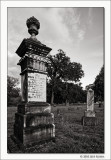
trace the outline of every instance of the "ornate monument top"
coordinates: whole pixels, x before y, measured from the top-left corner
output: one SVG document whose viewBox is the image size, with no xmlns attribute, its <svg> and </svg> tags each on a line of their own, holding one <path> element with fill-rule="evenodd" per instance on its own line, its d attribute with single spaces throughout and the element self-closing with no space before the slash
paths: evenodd
<svg viewBox="0 0 111 160">
<path fill-rule="evenodd" d="M 33 37 L 33 39 L 37 37 L 35 37 L 39 32 L 38 31 L 40 28 L 40 22 L 33 16 L 31 17 L 28 19 L 27 18 L 26 24 L 28 28 L 28 31 L 31 36 L 32 39 Z"/>
<path fill-rule="evenodd" d="M 90 84 L 86 86 L 86 90 L 89 91 L 87 90 L 92 91 L 93 90 L 94 84 Z"/>
<path fill-rule="evenodd" d="M 38 33 L 39 28 L 40 30 L 40 22 L 33 16 L 31 17 L 28 19 L 27 18 L 26 24 L 28 28 L 28 31 L 31 36 L 30 38 L 24 39 L 16 51 L 17 54 L 21 57 L 23 57 L 27 52 L 28 54 L 33 52 L 33 54 L 38 55 L 47 56 L 47 55 L 52 49 L 43 44 L 39 41 L 37 40 L 36 36 Z"/>
<path fill-rule="evenodd" d="M 93 91 L 92 88 L 88 88 L 90 89 L 87 91 L 92 92 Z"/>
</svg>

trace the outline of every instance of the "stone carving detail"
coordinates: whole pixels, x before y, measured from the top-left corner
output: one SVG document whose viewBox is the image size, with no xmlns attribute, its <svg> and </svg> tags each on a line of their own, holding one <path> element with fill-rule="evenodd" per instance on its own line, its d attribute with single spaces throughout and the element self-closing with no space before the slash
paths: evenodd
<svg viewBox="0 0 111 160">
<path fill-rule="evenodd" d="M 29 17 L 31 18 L 27 19 L 26 23 L 28 28 L 29 35 L 30 33 L 33 37 L 34 36 L 38 34 L 38 29 L 40 29 L 40 24 L 38 20 L 33 16 L 34 17 Z"/>
</svg>

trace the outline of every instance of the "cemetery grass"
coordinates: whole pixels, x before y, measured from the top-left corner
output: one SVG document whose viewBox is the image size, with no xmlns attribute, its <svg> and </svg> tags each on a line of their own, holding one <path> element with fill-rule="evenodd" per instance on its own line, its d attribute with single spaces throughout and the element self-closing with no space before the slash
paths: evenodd
<svg viewBox="0 0 111 160">
<path fill-rule="evenodd" d="M 86 111 L 86 105 L 73 105 L 75 106 L 70 106 L 68 107 L 64 106 L 60 106 L 52 107 L 52 112 L 54 113 L 55 119 L 54 117 L 55 131 L 55 141 L 50 141 L 39 144 L 27 149 L 25 152 L 28 153 L 104 153 L 104 107 L 99 108 L 97 105 L 95 106 L 96 116 L 98 120 L 98 122 L 97 126 L 86 126 L 82 127 L 82 117 L 84 114 L 85 109 Z M 7 134 L 8 136 L 7 141 L 8 139 L 7 144 L 8 152 L 10 152 L 9 148 L 12 147 L 12 153 L 22 153 L 23 151 L 19 149 L 19 147 L 15 144 L 14 143 L 10 137 L 13 133 L 14 116 L 17 109 L 16 107 L 8 107 L 8 112 L 7 117 L 8 115 L 7 128 Z"/>
</svg>

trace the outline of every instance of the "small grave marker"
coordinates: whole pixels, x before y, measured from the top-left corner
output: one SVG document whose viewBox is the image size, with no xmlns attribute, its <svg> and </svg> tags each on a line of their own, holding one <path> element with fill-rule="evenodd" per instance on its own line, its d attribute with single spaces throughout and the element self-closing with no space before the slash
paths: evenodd
<svg viewBox="0 0 111 160">
<path fill-rule="evenodd" d="M 91 87 L 94 85 L 91 85 L 87 86 L 87 110 L 85 112 L 83 117 L 82 118 L 83 127 L 84 125 L 87 126 L 95 126 L 97 123 L 97 121 L 94 109 L 94 92 Z"/>
</svg>

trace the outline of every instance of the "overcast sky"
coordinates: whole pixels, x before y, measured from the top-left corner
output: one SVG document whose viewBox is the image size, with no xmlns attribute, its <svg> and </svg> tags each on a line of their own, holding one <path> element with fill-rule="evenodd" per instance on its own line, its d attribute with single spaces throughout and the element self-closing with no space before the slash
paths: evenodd
<svg viewBox="0 0 111 160">
<path fill-rule="evenodd" d="M 20 58 L 15 52 L 24 38 L 29 38 L 28 30 L 26 24 L 26 20 L 32 16 L 38 19 L 40 23 L 40 27 L 39 34 L 37 37 L 37 39 L 47 46 L 52 48 L 51 54 L 56 54 L 58 49 L 62 49 L 71 59 L 71 61 L 78 62 L 82 64 L 82 69 L 84 70 L 85 76 L 81 80 L 83 88 L 87 85 L 93 83 L 97 74 L 98 74 L 103 64 L 103 56 L 104 58 L 103 49 L 103 41 L 104 37 L 103 32 L 104 28 L 103 21 L 104 23 L 103 16 L 103 12 L 104 12 L 103 8 L 8 8 L 8 75 L 15 77 L 20 78 L 20 66 L 16 66 Z"/>
</svg>

